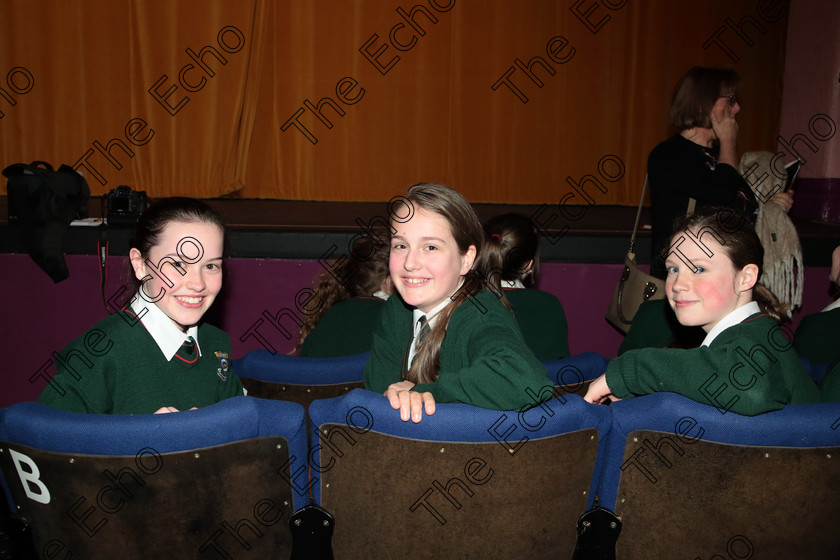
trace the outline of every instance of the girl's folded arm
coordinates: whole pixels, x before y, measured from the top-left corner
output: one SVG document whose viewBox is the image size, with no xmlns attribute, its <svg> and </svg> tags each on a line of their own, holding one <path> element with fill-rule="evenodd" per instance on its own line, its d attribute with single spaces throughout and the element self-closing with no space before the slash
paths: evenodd
<svg viewBox="0 0 840 560">
<path fill-rule="evenodd" d="M 646 349 L 630 351 L 611 362 L 607 369 L 606 378 L 607 384 L 616 396 L 622 398 L 645 395 L 656 392 L 675 392 L 699 402 L 744 415 L 754 415 L 782 408 L 790 399 L 789 391 L 780 373 L 772 363 L 761 369 L 739 354 L 733 345 L 715 348 L 703 347 L 688 350 L 676 349 Z"/>
<path fill-rule="evenodd" d="M 447 371 L 442 363 L 440 374 L 436 382 L 416 385 L 413 390 L 420 392 L 431 392 L 437 402 L 459 402 L 497 410 L 518 410 L 525 406 L 537 404 L 551 388 L 545 369 L 521 340 L 508 327 L 488 322 L 475 329 L 464 343 L 468 345 L 469 364 L 456 371 Z"/>
</svg>

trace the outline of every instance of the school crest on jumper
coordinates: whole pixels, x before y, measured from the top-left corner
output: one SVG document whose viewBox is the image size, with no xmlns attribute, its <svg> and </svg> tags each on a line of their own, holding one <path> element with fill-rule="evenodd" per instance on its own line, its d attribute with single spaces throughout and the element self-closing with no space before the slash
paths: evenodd
<svg viewBox="0 0 840 560">
<path fill-rule="evenodd" d="M 220 365 L 217 369 L 217 375 L 222 381 L 226 381 L 227 379 L 230 368 L 230 360 L 229 353 L 216 351 L 214 354 L 219 360 Z"/>
</svg>

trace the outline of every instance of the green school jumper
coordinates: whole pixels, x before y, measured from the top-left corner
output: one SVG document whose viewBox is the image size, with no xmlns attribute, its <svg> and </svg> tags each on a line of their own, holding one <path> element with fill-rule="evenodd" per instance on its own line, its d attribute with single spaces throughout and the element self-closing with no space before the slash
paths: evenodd
<svg viewBox="0 0 840 560">
<path fill-rule="evenodd" d="M 690 349 L 671 349 L 665 348 L 632 350 L 611 361 L 606 370 L 606 382 L 616 397 L 625 398 L 666 391 L 680 394 L 699 402 L 716 406 L 720 410 L 751 416 L 782 408 L 786 405 L 819 402 L 819 391 L 802 366 L 796 353 L 775 321 L 766 315 L 758 313 L 720 333 L 709 346 Z"/>
<path fill-rule="evenodd" d="M 38 401 L 56 408 L 75 412 L 109 414 L 150 414 L 165 406 L 172 406 L 182 411 L 195 407 L 204 407 L 243 393 L 241 382 L 231 369 L 230 342 L 226 333 L 215 327 L 205 324 L 199 325 L 197 338 L 203 354 L 192 363 L 188 363 L 176 355 L 168 362 L 153 338 L 140 321 L 124 310 L 104 319 L 68 345 L 55 361 L 56 374 L 42 392 Z"/>
<path fill-rule="evenodd" d="M 803 318 L 795 331 L 794 340 L 794 348 L 800 356 L 806 358 L 814 365 L 832 362 L 840 358 L 840 307 L 831 310 L 809 315 Z"/>
<path fill-rule="evenodd" d="M 552 389 L 545 369 L 527 346 L 514 318 L 493 293 L 483 292 L 477 296 L 462 302 L 452 315 L 440 351 L 440 368 L 437 382 L 416 385 L 413 390 L 432 393 L 437 403 L 463 403 L 494 410 L 518 410 L 538 403 L 542 394 Z M 390 385 L 403 380 L 408 368 L 407 360 L 413 332 L 412 309 L 405 305 L 400 297 L 394 295 L 386 302 L 379 327 L 374 334 L 372 350 L 365 371 L 365 388 L 378 393 L 384 393 Z"/>
<path fill-rule="evenodd" d="M 666 299 L 659 299 L 643 302 L 634 316 L 629 330 L 621 344 L 618 351 L 619 356 L 630 350 L 645 348 L 663 348 L 667 347 L 692 348 L 700 345 L 706 336 L 700 327 L 687 327 L 680 324 Z"/>
<path fill-rule="evenodd" d="M 558 298 L 552 294 L 536 289 L 525 289 L 509 288 L 504 291 L 513 308 L 516 320 L 527 344 L 539 361 L 543 361 L 559 359 L 570 356 L 568 344 L 568 328 L 567 321 L 562 304 Z"/>
<path fill-rule="evenodd" d="M 359 297 L 340 302 L 328 310 L 305 339 L 300 351 L 300 357 L 329 357 L 348 356 L 368 352 L 371 348 L 374 330 L 378 324 L 385 301 L 377 297 Z"/>
</svg>

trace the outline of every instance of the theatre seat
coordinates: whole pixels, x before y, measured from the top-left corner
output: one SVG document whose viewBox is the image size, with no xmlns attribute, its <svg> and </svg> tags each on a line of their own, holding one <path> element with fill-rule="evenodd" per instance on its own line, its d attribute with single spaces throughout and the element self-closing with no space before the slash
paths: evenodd
<svg viewBox="0 0 840 560">
<path fill-rule="evenodd" d="M 38 403 L 19 403 L 7 409 L 0 423 L 0 467 L 7 483 L 15 513 L 30 524 L 39 557 L 96 559 L 234 557 L 247 553 L 256 558 L 288 558 L 292 547 L 288 523 L 294 510 L 306 503 L 306 495 L 293 493 L 287 472 L 290 456 L 306 456 L 303 407 L 293 403 L 237 397 L 199 410 L 157 415 L 87 415 L 56 410 Z"/>
<path fill-rule="evenodd" d="M 362 388 L 364 371 L 369 356 L 369 352 L 351 356 L 330 358 L 306 358 L 276 354 L 272 355 L 268 350 L 260 349 L 252 351 L 233 362 L 233 369 L 241 379 L 249 395 L 260 398 L 292 401 L 307 406 L 314 400 L 340 396 L 355 388 Z"/>
<path fill-rule="evenodd" d="M 654 558 L 840 559 L 840 533 L 837 529 L 837 513 L 840 506 L 840 403 L 797 405 L 754 417 L 741 416 L 670 393 L 660 393 L 611 403 L 612 425 L 607 440 L 607 454 L 600 480 L 599 495 L 603 505 L 615 511 L 623 524 L 616 548 L 616 559 Z"/>
<path fill-rule="evenodd" d="M 311 457 L 311 483 L 315 501 L 336 518 L 333 545 L 336 558 L 368 558 L 409 557 L 413 559 L 468 558 L 570 558 L 575 545 L 575 523 L 590 499 L 599 441 L 608 427 L 608 409 L 587 404 L 577 395 L 561 396 L 522 413 L 488 410 L 461 404 L 437 404 L 436 413 L 417 424 L 402 421 L 383 395 L 356 389 L 343 397 L 313 401 L 308 412 L 318 435 Z M 301 469 L 299 483 L 307 483 Z"/>
<path fill-rule="evenodd" d="M 827 373 L 828 367 L 832 364 L 828 363 L 815 364 L 806 358 L 800 356 L 800 361 L 811 379 L 816 383 L 821 383 Z"/>
</svg>

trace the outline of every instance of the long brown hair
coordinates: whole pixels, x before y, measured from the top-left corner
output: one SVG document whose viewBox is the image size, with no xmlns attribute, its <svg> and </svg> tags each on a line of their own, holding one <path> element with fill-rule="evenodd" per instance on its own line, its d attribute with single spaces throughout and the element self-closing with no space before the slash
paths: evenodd
<svg viewBox="0 0 840 560">
<path fill-rule="evenodd" d="M 452 302 L 441 311 L 405 377 L 415 384 L 432 382 L 437 379 L 440 366 L 440 350 L 448 324 L 454 311 L 468 298 L 477 296 L 482 290 L 486 282 L 492 282 L 480 265 L 484 234 L 481 224 L 472 207 L 460 193 L 443 185 L 428 183 L 421 183 L 411 186 L 404 197 L 390 209 L 392 222 L 404 223 L 412 216 L 418 207 L 441 216 L 447 221 L 461 255 L 465 254 L 471 246 L 475 246 L 476 254 L 472 269 L 465 276 L 463 286 L 451 297 Z M 498 287 L 498 275 L 494 283 Z"/>
<path fill-rule="evenodd" d="M 372 236 L 364 236 L 356 240 L 351 248 L 349 257 L 338 265 L 324 271 L 315 279 L 313 290 L 316 295 L 314 299 L 319 305 L 313 311 L 304 313 L 298 344 L 289 352 L 289 356 L 299 351 L 305 339 L 315 328 L 326 312 L 339 302 L 356 297 L 370 296 L 382 289 L 383 283 L 389 275 L 388 259 L 389 253 L 389 245 Z"/>
<path fill-rule="evenodd" d="M 693 215 L 683 217 L 676 222 L 674 228 L 674 236 L 686 230 L 697 232 L 698 237 L 703 232 L 708 232 L 719 242 L 732 263 L 737 272 L 751 263 L 759 267 L 756 283 L 753 288 L 753 298 L 762 310 L 778 322 L 782 323 L 789 320 L 787 313 L 788 306 L 780 302 L 770 290 L 760 283 L 764 256 L 764 249 L 759 238 L 747 217 L 727 207 L 704 207 Z"/>
</svg>

